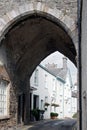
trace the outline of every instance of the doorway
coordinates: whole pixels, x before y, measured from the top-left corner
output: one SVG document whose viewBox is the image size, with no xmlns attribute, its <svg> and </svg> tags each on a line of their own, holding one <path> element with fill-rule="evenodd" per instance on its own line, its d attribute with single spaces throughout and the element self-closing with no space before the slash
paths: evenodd
<svg viewBox="0 0 87 130">
<path fill-rule="evenodd" d="M 25 100 L 25 94 L 22 94 L 18 96 L 18 124 L 22 124 L 24 121 L 24 112 Z"/>
</svg>

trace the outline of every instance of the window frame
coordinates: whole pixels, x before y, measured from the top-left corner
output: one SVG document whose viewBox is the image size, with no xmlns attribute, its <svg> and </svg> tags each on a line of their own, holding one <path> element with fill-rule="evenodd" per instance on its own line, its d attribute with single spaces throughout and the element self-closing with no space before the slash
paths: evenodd
<svg viewBox="0 0 87 130">
<path fill-rule="evenodd" d="M 0 80 L 0 88 L 2 90 L 3 86 L 1 86 L 2 85 L 2 83 L 5 83 L 5 85 L 3 84 L 6 88 L 5 88 L 6 90 L 5 90 L 6 91 L 6 94 L 5 95 L 6 97 L 5 97 L 6 99 L 4 100 L 4 98 L 3 98 L 3 101 L 0 101 L 1 102 L 1 104 L 5 104 L 3 102 L 6 102 L 6 108 L 5 109 L 6 109 L 6 113 L 4 113 L 0 115 L 0 119 L 6 119 L 7 118 L 8 119 L 9 118 L 9 89 L 10 89 L 10 84 L 9 84 L 9 81 L 5 80 L 4 79 Z M 3 109 L 2 107 L 1 109 Z M 2 96 L 3 97 L 3 96 Z M 4 107 L 4 106 L 3 107 Z M 5 111 L 4 112 L 5 112 Z"/>
</svg>

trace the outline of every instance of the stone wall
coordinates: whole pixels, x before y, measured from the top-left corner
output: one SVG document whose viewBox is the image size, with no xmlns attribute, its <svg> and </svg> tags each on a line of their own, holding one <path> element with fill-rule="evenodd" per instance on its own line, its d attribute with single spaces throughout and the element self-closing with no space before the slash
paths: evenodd
<svg viewBox="0 0 87 130">
<path fill-rule="evenodd" d="M 17 100 L 12 86 L 10 84 L 10 87 L 8 93 L 8 116 L 5 117 L 1 119 L 0 117 L 0 129 L 6 130 L 4 129 L 8 130 L 6 129 L 16 126 L 17 120 Z"/>
<path fill-rule="evenodd" d="M 51 8 L 56 8 L 62 11 L 63 11 L 63 13 L 71 17 L 76 21 L 77 17 L 77 0 L 3 0 L 5 1 L 1 0 L 0 1 L 0 16 L 1 16 L 8 12 L 14 8 L 19 7 L 17 6 L 22 5 L 26 2 L 27 3 L 34 2 L 32 3 L 37 2 L 41 2 L 46 4 Z"/>
</svg>

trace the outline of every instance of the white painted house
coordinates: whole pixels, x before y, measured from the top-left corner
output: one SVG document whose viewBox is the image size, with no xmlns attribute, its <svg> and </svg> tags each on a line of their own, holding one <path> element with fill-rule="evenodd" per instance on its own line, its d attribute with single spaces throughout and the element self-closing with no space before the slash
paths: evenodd
<svg viewBox="0 0 87 130">
<path fill-rule="evenodd" d="M 76 103 L 77 105 L 77 99 L 78 95 L 76 94 L 78 94 L 77 89 L 77 83 L 75 83 L 72 89 L 72 117 L 76 112 L 77 114 L 77 108 Z"/>
<path fill-rule="evenodd" d="M 33 73 L 30 80 L 31 91 L 30 96 L 30 104 L 31 110 L 37 108 L 41 110 L 45 110 L 44 115 L 44 117 L 45 119 L 50 118 L 50 112 L 55 112 L 59 114 L 58 118 L 71 117 L 72 117 L 72 90 L 73 84 L 72 86 L 72 81 L 69 69 L 67 67 L 67 58 L 63 58 L 63 68 L 57 68 L 57 65 L 53 64 L 47 64 L 46 67 L 44 67 L 41 65 L 38 66 Z"/>
</svg>

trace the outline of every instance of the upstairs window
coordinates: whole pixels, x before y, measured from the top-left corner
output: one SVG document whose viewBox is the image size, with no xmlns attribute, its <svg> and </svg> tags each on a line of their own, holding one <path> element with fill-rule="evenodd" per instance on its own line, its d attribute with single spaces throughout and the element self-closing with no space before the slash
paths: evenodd
<svg viewBox="0 0 87 130">
<path fill-rule="evenodd" d="M 41 100 L 41 110 L 43 110 L 44 109 L 43 100 Z"/>
<path fill-rule="evenodd" d="M 52 85 L 53 88 L 53 91 L 56 91 L 56 88 L 55 79 L 53 79 L 52 83 L 53 87 Z"/>
<path fill-rule="evenodd" d="M 45 73 L 45 88 L 48 88 L 47 83 L 47 75 Z"/>
<path fill-rule="evenodd" d="M 34 81 L 34 83 L 37 87 L 38 85 L 38 69 L 35 70 Z"/>
<path fill-rule="evenodd" d="M 48 98 L 49 97 L 45 96 L 45 102 L 48 102 Z"/>
</svg>

